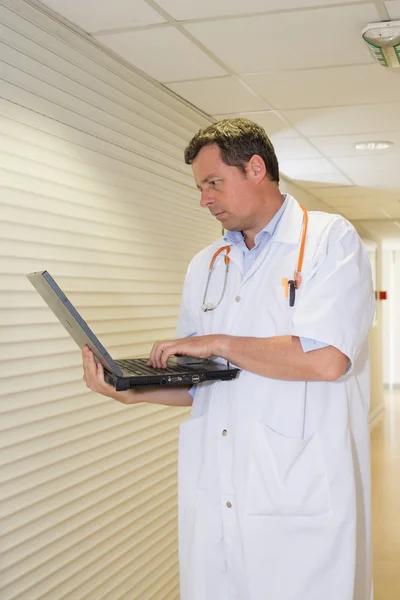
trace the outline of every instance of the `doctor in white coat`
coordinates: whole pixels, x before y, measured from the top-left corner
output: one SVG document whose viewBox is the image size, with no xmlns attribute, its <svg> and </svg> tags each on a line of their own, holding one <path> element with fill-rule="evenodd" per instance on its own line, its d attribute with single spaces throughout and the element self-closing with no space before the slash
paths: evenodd
<svg viewBox="0 0 400 600">
<path fill-rule="evenodd" d="M 211 382 L 188 388 L 117 392 L 105 383 L 101 365 L 96 365 L 90 350 L 83 350 L 84 378 L 88 388 L 127 403 L 147 401 L 173 405 L 192 405 L 191 418 L 181 425 L 179 447 L 179 531 L 181 600 L 372 600 L 370 501 L 368 332 L 372 324 L 375 305 L 370 266 L 362 244 L 352 225 L 341 216 L 304 210 L 292 196 L 280 194 L 278 165 L 273 147 L 261 126 L 242 118 L 222 120 L 197 133 L 185 151 L 185 161 L 192 166 L 203 208 L 208 208 L 225 229 L 225 236 L 195 256 L 187 270 L 176 339 L 155 343 L 148 363 L 161 368 L 175 354 L 228 361 L 242 370 L 236 380 Z"/>
</svg>

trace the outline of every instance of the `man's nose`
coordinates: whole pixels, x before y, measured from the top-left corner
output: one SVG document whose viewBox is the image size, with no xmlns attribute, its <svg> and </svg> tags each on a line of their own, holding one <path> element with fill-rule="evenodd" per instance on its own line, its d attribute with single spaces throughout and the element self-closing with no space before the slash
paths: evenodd
<svg viewBox="0 0 400 600">
<path fill-rule="evenodd" d="M 201 191 L 200 206 L 204 208 L 208 206 L 213 203 L 212 192 L 209 190 L 205 189 Z"/>
</svg>

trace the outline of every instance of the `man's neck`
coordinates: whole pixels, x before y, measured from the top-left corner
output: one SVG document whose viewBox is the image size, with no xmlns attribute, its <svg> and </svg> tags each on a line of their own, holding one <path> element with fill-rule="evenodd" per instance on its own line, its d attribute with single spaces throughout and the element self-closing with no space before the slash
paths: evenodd
<svg viewBox="0 0 400 600">
<path fill-rule="evenodd" d="M 251 250 L 255 245 L 255 239 L 256 235 L 266 227 L 271 221 L 277 213 L 281 208 L 286 198 L 280 193 L 274 200 L 272 207 L 270 202 L 267 210 L 260 218 L 259 221 L 260 224 L 253 228 L 242 232 L 243 239 L 248 249 Z"/>
</svg>

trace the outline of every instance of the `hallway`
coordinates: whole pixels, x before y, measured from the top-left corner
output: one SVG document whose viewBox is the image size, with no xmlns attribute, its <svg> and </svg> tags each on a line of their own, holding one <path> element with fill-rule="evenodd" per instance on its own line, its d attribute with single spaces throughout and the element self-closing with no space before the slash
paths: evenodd
<svg viewBox="0 0 400 600">
<path fill-rule="evenodd" d="M 384 417 L 373 429 L 371 433 L 372 491 L 373 525 L 374 569 L 375 600 L 399 600 L 400 596 L 400 390 L 386 393 L 386 408 Z"/>
</svg>

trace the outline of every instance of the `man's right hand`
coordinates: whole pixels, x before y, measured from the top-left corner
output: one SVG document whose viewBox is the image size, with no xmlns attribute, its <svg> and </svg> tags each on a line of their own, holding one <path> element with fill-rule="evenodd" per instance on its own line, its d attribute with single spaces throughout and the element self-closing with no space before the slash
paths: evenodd
<svg viewBox="0 0 400 600">
<path fill-rule="evenodd" d="M 82 379 L 86 382 L 86 387 L 93 391 L 114 399 L 125 404 L 134 404 L 139 401 L 133 390 L 129 390 L 121 392 L 116 391 L 116 389 L 105 381 L 104 376 L 104 370 L 101 363 L 96 363 L 93 352 L 85 345 L 82 350 L 82 358 L 84 374 Z"/>
<path fill-rule="evenodd" d="M 169 387 L 164 386 L 156 387 L 131 389 L 126 391 L 116 391 L 114 387 L 105 382 L 104 377 L 104 371 L 103 367 L 100 363 L 96 363 L 94 355 L 88 347 L 84 346 L 82 350 L 82 356 L 84 373 L 83 378 L 88 388 L 93 391 L 114 399 L 124 404 L 134 404 L 146 402 L 171 406 L 191 406 L 193 399 L 189 391 L 190 386 L 180 387 Z"/>
</svg>

